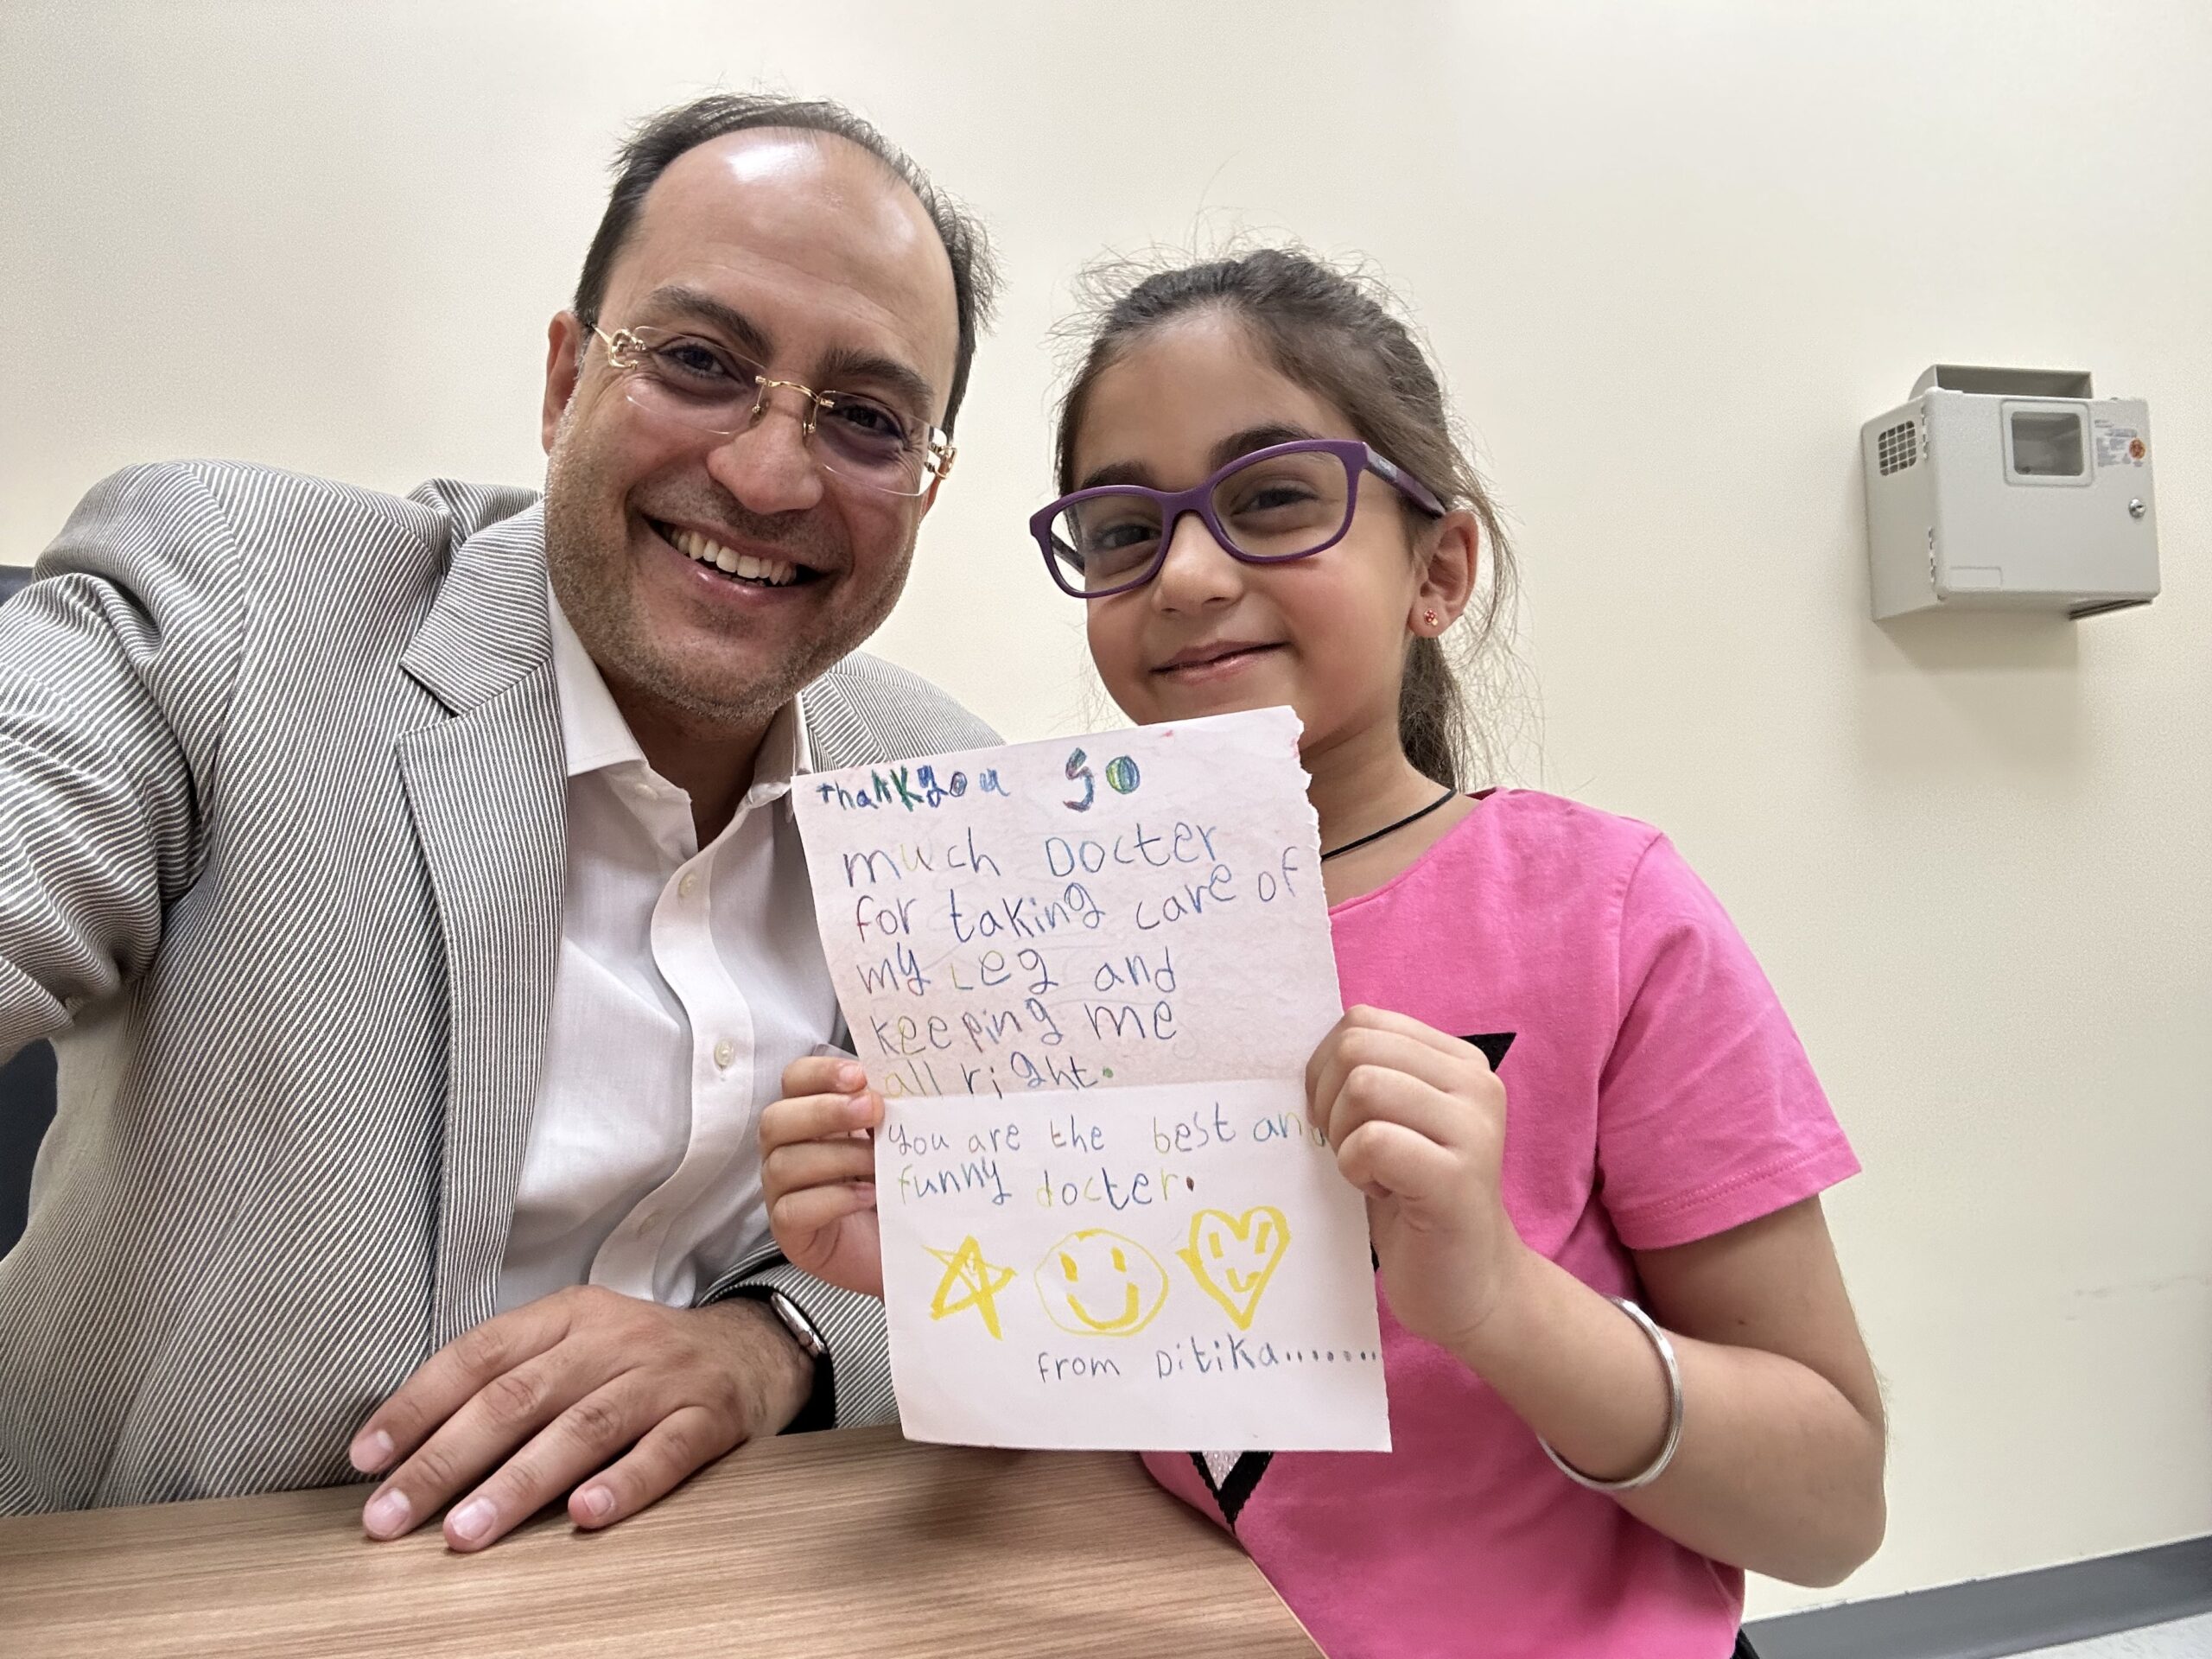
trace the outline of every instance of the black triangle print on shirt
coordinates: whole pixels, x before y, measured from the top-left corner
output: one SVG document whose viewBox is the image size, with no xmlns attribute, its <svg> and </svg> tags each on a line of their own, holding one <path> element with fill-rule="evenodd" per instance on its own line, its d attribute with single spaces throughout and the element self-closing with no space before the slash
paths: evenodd
<svg viewBox="0 0 2212 1659">
<path fill-rule="evenodd" d="M 1268 1468 L 1274 1454 L 1270 1452 L 1247 1452 L 1236 1458 L 1218 1480 L 1207 1454 L 1194 1452 L 1188 1455 L 1209 1492 L 1212 1495 L 1232 1532 L 1241 1513 Z M 1494 1071 L 1502 1063 L 1518 1033 L 1506 1032 L 1466 1035 L 1461 1039 L 1477 1046 Z"/>
<path fill-rule="evenodd" d="M 1206 1453 L 1193 1452 L 1189 1455 L 1208 1491 L 1211 1493 L 1233 1533 L 1239 1514 L 1268 1468 L 1274 1454 L 1270 1452 L 1246 1452 L 1236 1459 L 1218 1482 Z"/>
<path fill-rule="evenodd" d="M 1477 1047 L 1484 1054 L 1493 1072 L 1499 1067 L 1516 1039 L 1516 1032 L 1464 1035 L 1461 1039 Z"/>
</svg>

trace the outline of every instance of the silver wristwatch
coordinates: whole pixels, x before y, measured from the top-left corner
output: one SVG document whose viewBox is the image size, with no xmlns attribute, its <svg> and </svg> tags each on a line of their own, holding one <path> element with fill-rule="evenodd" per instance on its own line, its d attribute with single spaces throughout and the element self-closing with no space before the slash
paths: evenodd
<svg viewBox="0 0 2212 1659">
<path fill-rule="evenodd" d="M 779 1289 L 769 1288 L 764 1300 L 786 1329 L 797 1344 L 810 1358 L 818 1360 L 827 1354 L 826 1345 L 806 1315 Z"/>
</svg>

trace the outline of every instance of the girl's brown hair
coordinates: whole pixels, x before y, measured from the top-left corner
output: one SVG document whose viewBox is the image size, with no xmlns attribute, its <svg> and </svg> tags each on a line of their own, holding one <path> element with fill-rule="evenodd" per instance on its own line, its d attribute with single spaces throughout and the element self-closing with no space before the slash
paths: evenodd
<svg viewBox="0 0 2212 1659">
<path fill-rule="evenodd" d="M 1487 580 L 1479 588 L 1465 649 L 1470 655 L 1489 642 L 1510 608 L 1515 562 L 1496 508 L 1460 437 L 1436 372 L 1379 284 L 1293 248 L 1267 248 L 1129 277 L 1126 267 L 1101 267 L 1086 282 L 1094 301 L 1086 349 L 1063 404 L 1055 448 L 1060 490 L 1072 490 L 1073 443 L 1096 379 L 1148 331 L 1196 311 L 1212 310 L 1233 316 L 1249 328 L 1278 372 L 1349 415 L 1357 435 L 1425 483 L 1449 509 L 1467 508 L 1478 518 Z M 1408 641 L 1399 704 L 1399 736 L 1410 763 L 1442 785 L 1467 787 L 1494 758 L 1469 719 L 1461 673 L 1440 639 L 1416 636 Z M 1432 521 L 1418 507 L 1401 498 L 1412 535 Z"/>
</svg>

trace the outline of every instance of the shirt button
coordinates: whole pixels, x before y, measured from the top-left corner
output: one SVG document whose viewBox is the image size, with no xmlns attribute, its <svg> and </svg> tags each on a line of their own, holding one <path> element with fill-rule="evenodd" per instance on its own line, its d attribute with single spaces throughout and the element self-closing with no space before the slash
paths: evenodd
<svg viewBox="0 0 2212 1659">
<path fill-rule="evenodd" d="M 713 1058 L 717 1068 L 726 1070 L 731 1065 L 735 1057 L 735 1048 L 731 1041 L 725 1039 L 717 1043 L 713 1051 Z"/>
<path fill-rule="evenodd" d="M 696 873 L 687 873 L 681 879 L 678 884 L 679 895 L 685 898 L 690 898 L 697 888 L 697 877 Z"/>
</svg>

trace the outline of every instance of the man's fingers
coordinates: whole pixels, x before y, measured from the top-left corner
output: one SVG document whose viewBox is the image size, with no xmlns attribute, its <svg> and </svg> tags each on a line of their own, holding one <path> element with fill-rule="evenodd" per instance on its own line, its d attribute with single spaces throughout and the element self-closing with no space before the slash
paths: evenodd
<svg viewBox="0 0 2212 1659">
<path fill-rule="evenodd" d="M 566 1332 L 566 1321 L 543 1300 L 495 1317 L 449 1344 L 427 1360 L 365 1423 L 350 1446 L 349 1456 L 355 1468 L 364 1473 L 379 1473 L 410 1454 L 486 1383 L 553 1348 Z"/>
<path fill-rule="evenodd" d="M 390 1537 L 412 1529 L 575 1402 L 578 1386 L 553 1356 L 543 1356 L 494 1376 L 467 1401 L 389 1476 L 364 1508 L 364 1526 L 374 1537 Z"/>
<path fill-rule="evenodd" d="M 570 1405 L 512 1456 L 447 1515 L 443 1531 L 451 1548 L 464 1552 L 484 1548 L 575 1487 L 650 1428 L 653 1412 L 644 1386 L 633 1375 L 620 1376 Z"/>
<path fill-rule="evenodd" d="M 881 1103 L 871 1090 L 857 1095 L 818 1093 L 779 1099 L 763 1110 L 759 1130 L 764 1153 L 806 1142 L 849 1138 L 855 1130 L 872 1128 L 881 1121 Z"/>
<path fill-rule="evenodd" d="M 574 1492 L 568 1505 L 570 1516 L 579 1527 L 596 1529 L 623 1520 L 665 1495 L 704 1465 L 728 1452 L 741 1438 L 702 1408 L 686 1407 L 673 1413 L 650 1429 L 626 1456 Z"/>
</svg>

